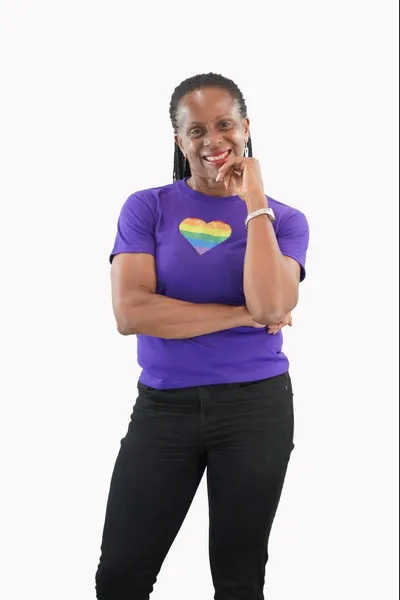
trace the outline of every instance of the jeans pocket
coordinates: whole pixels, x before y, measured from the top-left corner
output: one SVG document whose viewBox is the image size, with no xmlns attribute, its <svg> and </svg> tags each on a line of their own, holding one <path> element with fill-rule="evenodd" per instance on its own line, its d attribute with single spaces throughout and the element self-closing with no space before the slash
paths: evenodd
<svg viewBox="0 0 400 600">
<path fill-rule="evenodd" d="M 292 381 L 289 372 L 286 372 L 285 375 L 287 383 L 288 389 L 291 393 L 293 397 L 293 392 Z"/>
</svg>

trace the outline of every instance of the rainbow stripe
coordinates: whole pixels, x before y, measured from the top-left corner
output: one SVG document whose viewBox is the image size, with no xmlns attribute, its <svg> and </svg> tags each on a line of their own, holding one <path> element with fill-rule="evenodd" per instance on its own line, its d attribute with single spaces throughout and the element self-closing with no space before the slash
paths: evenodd
<svg viewBox="0 0 400 600">
<path fill-rule="evenodd" d="M 221 221 L 213 221 L 209 223 L 197 218 L 187 218 L 180 223 L 179 228 L 181 233 L 197 252 L 201 255 L 217 246 L 228 239 L 231 235 L 232 231 L 231 227 L 227 224 Z"/>
</svg>

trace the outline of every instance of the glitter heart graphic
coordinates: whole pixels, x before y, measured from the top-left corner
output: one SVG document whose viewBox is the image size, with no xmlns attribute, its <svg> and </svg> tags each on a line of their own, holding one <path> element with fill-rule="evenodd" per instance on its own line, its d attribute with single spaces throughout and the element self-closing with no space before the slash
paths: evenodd
<svg viewBox="0 0 400 600">
<path fill-rule="evenodd" d="M 187 218 L 180 223 L 179 228 L 181 233 L 197 252 L 201 255 L 217 246 L 226 240 L 231 236 L 232 230 L 229 225 L 221 221 L 214 221 L 207 223 L 199 218 Z"/>
</svg>

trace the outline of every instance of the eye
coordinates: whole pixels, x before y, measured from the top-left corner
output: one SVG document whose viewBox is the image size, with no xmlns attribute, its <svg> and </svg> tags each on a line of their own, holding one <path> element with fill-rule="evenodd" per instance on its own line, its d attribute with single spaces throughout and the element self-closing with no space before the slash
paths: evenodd
<svg viewBox="0 0 400 600">
<path fill-rule="evenodd" d="M 231 126 L 231 122 L 227 121 L 224 121 L 220 123 L 220 126 L 224 128 L 227 128 Z"/>
<path fill-rule="evenodd" d="M 194 128 L 189 131 L 191 132 L 189 132 L 191 136 L 198 136 L 201 132 L 200 128 Z"/>
</svg>

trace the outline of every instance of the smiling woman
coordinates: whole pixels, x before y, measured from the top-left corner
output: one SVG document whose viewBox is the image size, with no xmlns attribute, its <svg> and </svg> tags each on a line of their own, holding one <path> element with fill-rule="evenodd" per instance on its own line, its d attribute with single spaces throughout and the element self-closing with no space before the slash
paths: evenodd
<svg viewBox="0 0 400 600">
<path fill-rule="evenodd" d="M 195 170 L 206 162 L 213 163 L 212 156 L 224 150 L 219 148 L 214 152 L 208 152 L 204 147 L 197 163 L 194 155 L 197 141 L 197 148 L 202 144 L 202 137 L 206 136 L 205 147 L 210 141 L 206 133 L 212 131 L 224 133 L 227 145 L 225 150 L 230 153 L 234 152 L 241 156 L 246 148 L 248 156 L 252 157 L 252 146 L 247 115 L 247 108 L 243 95 L 235 83 L 217 74 L 210 74 L 195 77 L 185 81 L 175 89 L 171 99 L 170 108 L 170 116 L 174 131 L 177 135 L 174 160 L 174 182 L 192 174 L 191 168 Z M 188 140 L 193 140 L 193 154 L 188 147 Z M 224 163 L 215 162 L 214 166 L 220 166 Z M 182 138 L 186 143 L 182 147 Z"/>
<path fill-rule="evenodd" d="M 234 82 L 214 73 L 188 78 L 175 89 L 169 106 L 175 145 L 173 183 L 132 193 L 122 207 L 117 226 L 117 234 L 110 257 L 113 307 L 119 332 L 124 335 L 136 334 L 141 372 L 136 403 L 114 469 L 107 506 L 100 560 L 95 579 L 98 600 L 147 600 L 170 547 L 181 526 L 206 468 L 210 511 L 210 559 L 216 599 L 262 599 L 269 537 L 294 443 L 293 395 L 288 360 L 282 350 L 282 327 L 291 324 L 291 311 L 297 305 L 299 284 L 304 278 L 309 232 L 304 214 L 265 195 L 260 165 L 252 155 L 250 124 L 244 97 Z"/>
</svg>

